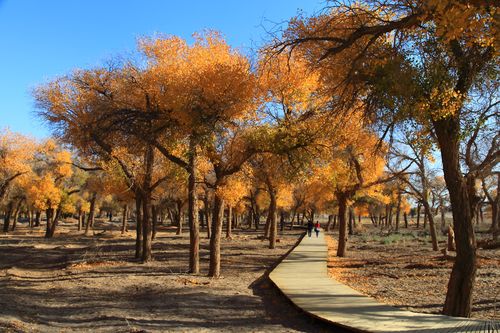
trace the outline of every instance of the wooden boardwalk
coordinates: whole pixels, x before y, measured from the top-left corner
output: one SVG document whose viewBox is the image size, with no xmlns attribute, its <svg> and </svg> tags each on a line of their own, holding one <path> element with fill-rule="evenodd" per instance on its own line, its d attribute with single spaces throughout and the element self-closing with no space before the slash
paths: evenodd
<svg viewBox="0 0 500 333">
<path fill-rule="evenodd" d="M 322 231 L 318 238 L 305 236 L 298 246 L 271 272 L 270 278 L 277 287 L 299 308 L 314 317 L 354 331 L 365 332 L 488 332 L 500 332 L 500 322 L 494 321 L 473 320 L 465 318 L 456 318 L 443 315 L 426 314 L 407 311 L 383 304 L 327 276 L 327 247 Z"/>
</svg>

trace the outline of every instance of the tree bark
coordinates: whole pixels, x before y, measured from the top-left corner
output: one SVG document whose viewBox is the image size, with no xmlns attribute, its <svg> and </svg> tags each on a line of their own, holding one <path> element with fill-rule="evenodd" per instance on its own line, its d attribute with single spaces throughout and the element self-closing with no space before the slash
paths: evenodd
<svg viewBox="0 0 500 333">
<path fill-rule="evenodd" d="M 95 206 L 97 194 L 94 192 L 91 197 L 90 201 L 90 205 L 89 212 L 87 218 L 87 222 L 85 228 L 85 235 L 88 235 L 89 227 L 92 226 L 93 226 L 93 222 L 95 213 Z"/>
<path fill-rule="evenodd" d="M 188 223 L 190 230 L 190 239 L 189 262 L 189 273 L 198 274 L 200 269 L 199 266 L 199 251 L 200 243 L 198 211 L 198 203 L 196 183 L 196 144 L 193 138 L 190 138 L 189 146 L 188 177 Z"/>
<path fill-rule="evenodd" d="M 227 239 L 231 239 L 232 235 L 232 208 L 230 205 L 228 208 L 227 224 L 226 229 L 226 237 Z"/>
<path fill-rule="evenodd" d="M 158 215 L 157 210 L 157 206 L 153 204 L 151 206 L 152 228 L 152 240 L 154 240 L 156 236 L 157 231 Z"/>
<path fill-rule="evenodd" d="M 339 232 L 339 236 L 337 254 L 338 257 L 345 257 L 346 253 L 347 235 L 347 225 L 346 221 L 347 205 L 347 197 L 341 193 L 337 193 L 338 207 Z"/>
<path fill-rule="evenodd" d="M 401 203 L 402 199 L 401 191 L 398 191 L 397 199 L 396 214 L 396 223 L 395 230 L 398 231 L 399 231 L 400 219 Z"/>
<path fill-rule="evenodd" d="M 154 161 L 154 149 L 152 145 L 148 145 L 145 154 L 145 174 L 142 188 L 143 192 L 142 205 L 143 209 L 142 224 L 143 229 L 142 240 L 143 238 L 142 245 L 143 249 L 141 259 L 143 263 L 151 261 L 152 257 L 152 230 L 151 207 L 152 207 L 151 190 L 152 177 Z"/>
<path fill-rule="evenodd" d="M 452 211 L 456 246 L 456 257 L 450 278 L 443 312 L 447 315 L 469 317 L 471 312 L 473 290 L 477 268 L 476 243 L 472 222 L 472 204 L 470 196 L 474 186 L 474 178 L 464 179 L 461 172 L 459 152 L 460 142 L 460 119 L 456 116 L 451 116 L 434 122 L 435 131 L 440 148 L 445 181 L 448 189 Z"/>
<path fill-rule="evenodd" d="M 127 231 L 127 221 L 128 209 L 128 205 L 126 204 L 124 204 L 123 207 L 122 225 L 121 233 L 122 235 L 126 233 Z"/>
<path fill-rule="evenodd" d="M 221 240 L 222 228 L 224 209 L 224 202 L 222 198 L 215 192 L 214 198 L 212 218 L 212 231 L 210 241 L 210 255 L 209 272 L 208 276 L 216 278 L 220 277 L 220 264 L 221 252 L 220 254 Z"/>
<path fill-rule="evenodd" d="M 420 223 L 420 219 L 421 207 L 420 202 L 417 206 L 417 217 L 416 226 L 418 230 Z"/>
<path fill-rule="evenodd" d="M 432 247 L 434 251 L 438 251 L 439 249 L 438 247 L 437 234 L 433 215 L 431 211 L 431 208 L 428 203 L 425 199 L 424 200 L 423 204 L 426 216 L 428 216 L 429 225 L 432 243 Z"/>
<path fill-rule="evenodd" d="M 276 246 L 277 230 L 277 224 L 276 211 L 277 205 L 276 194 L 274 190 L 273 190 L 271 191 L 270 192 L 270 205 L 269 209 L 270 221 L 270 227 L 269 244 L 269 248 L 273 250 Z"/>
<path fill-rule="evenodd" d="M 9 229 L 12 212 L 13 208 L 13 204 L 12 201 L 10 201 L 7 206 L 4 216 L 4 220 L 3 231 L 4 233 L 8 233 Z"/>
<path fill-rule="evenodd" d="M 141 194 L 137 190 L 135 195 L 136 213 L 136 233 L 135 254 L 135 258 L 138 259 L 142 257 L 142 237 L 143 229 L 142 222 L 143 224 L 142 211 L 142 199 Z"/>
</svg>

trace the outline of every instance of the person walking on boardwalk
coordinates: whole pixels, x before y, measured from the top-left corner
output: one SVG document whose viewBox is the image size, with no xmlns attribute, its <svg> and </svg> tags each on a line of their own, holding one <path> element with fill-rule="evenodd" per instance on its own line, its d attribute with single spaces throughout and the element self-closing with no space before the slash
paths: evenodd
<svg viewBox="0 0 500 333">
<path fill-rule="evenodd" d="M 314 226 L 312 221 L 309 221 L 307 224 L 307 228 L 308 236 L 311 237 L 312 231 Z"/>
<path fill-rule="evenodd" d="M 317 239 L 318 238 L 320 230 L 319 231 L 320 227 L 320 223 L 319 222 L 315 222 L 317 223 L 314 226 L 314 230 L 316 234 Z"/>
</svg>

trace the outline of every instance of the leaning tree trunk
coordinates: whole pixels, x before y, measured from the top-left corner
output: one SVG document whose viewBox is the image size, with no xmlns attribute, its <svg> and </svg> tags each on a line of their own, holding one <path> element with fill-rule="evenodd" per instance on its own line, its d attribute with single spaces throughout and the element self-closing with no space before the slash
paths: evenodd
<svg viewBox="0 0 500 333">
<path fill-rule="evenodd" d="M 270 249 L 274 249 L 276 245 L 277 231 L 277 222 L 276 211 L 277 205 L 276 194 L 274 191 L 270 191 L 270 204 L 269 208 L 270 220 L 270 228 L 269 243 L 269 247 Z"/>
<path fill-rule="evenodd" d="M 121 233 L 122 235 L 126 233 L 127 231 L 127 221 L 128 209 L 128 205 L 126 204 L 124 204 L 123 208 L 122 225 Z"/>
<path fill-rule="evenodd" d="M 442 119 L 434 123 L 435 130 L 441 152 L 442 162 L 445 181 L 448 189 L 452 211 L 456 246 L 456 258 L 451 273 L 443 312 L 447 315 L 469 317 L 471 313 L 472 295 L 477 268 L 476 247 L 476 242 L 472 222 L 472 208 L 469 190 L 474 186 L 469 186 L 461 173 L 459 151 L 460 119 L 456 116 Z M 470 178 L 469 185 L 474 181 Z"/>
<path fill-rule="evenodd" d="M 61 211 L 58 207 L 56 210 L 56 213 L 52 220 L 51 227 L 50 225 L 49 233 L 47 238 L 51 238 L 54 236 L 61 213 Z"/>
<path fill-rule="evenodd" d="M 423 205 L 426 216 L 428 216 L 428 220 L 429 224 L 431 237 L 432 243 L 432 247 L 434 251 L 438 251 L 439 249 L 438 247 L 437 234 L 435 226 L 434 218 L 429 205 L 425 199 L 424 200 Z"/>
<path fill-rule="evenodd" d="M 347 235 L 347 225 L 346 221 L 347 205 L 347 197 L 341 193 L 337 194 L 338 205 L 338 209 L 339 231 L 339 236 L 337 254 L 338 257 L 345 257 L 346 253 Z"/>
<path fill-rule="evenodd" d="M 221 252 L 220 254 L 221 240 L 222 229 L 224 210 L 224 202 L 222 198 L 215 192 L 214 199 L 212 218 L 212 231 L 210 241 L 210 251 L 209 276 L 217 278 L 220 276 L 220 268 Z"/>
</svg>

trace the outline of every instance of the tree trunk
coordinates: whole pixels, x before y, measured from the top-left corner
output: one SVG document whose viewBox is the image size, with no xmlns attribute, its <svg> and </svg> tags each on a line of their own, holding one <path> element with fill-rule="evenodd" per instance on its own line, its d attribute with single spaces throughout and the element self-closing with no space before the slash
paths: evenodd
<svg viewBox="0 0 500 333">
<path fill-rule="evenodd" d="M 143 225 L 142 210 L 142 199 L 141 194 L 137 190 L 135 195 L 136 207 L 136 235 L 135 254 L 135 258 L 139 259 L 140 258 L 142 257 L 142 238 L 143 228 L 142 223 Z"/>
<path fill-rule="evenodd" d="M 154 240 L 156 236 L 157 230 L 158 215 L 157 210 L 157 206 L 153 204 L 151 206 L 152 228 L 152 240 Z"/>
<path fill-rule="evenodd" d="M 348 233 L 349 235 L 353 235 L 354 231 L 353 230 L 353 219 L 354 221 L 353 212 L 353 208 L 351 207 L 349 207 L 348 212 L 349 210 L 348 221 Z"/>
<path fill-rule="evenodd" d="M 190 137 L 189 148 L 188 192 L 188 223 L 190 230 L 190 239 L 189 262 L 189 273 L 198 274 L 200 269 L 199 264 L 200 230 L 199 221 L 198 202 L 196 184 L 196 144 L 193 138 Z"/>
<path fill-rule="evenodd" d="M 416 225 L 417 229 L 419 228 L 420 220 L 421 207 L 420 202 L 417 206 L 417 218 Z"/>
<path fill-rule="evenodd" d="M 273 189 L 270 192 L 270 198 L 271 200 L 269 209 L 270 221 L 270 228 L 269 243 L 269 247 L 270 249 L 274 249 L 276 245 L 277 231 L 277 224 L 276 211 L 277 205 L 276 194 Z"/>
<path fill-rule="evenodd" d="M 445 209 L 444 204 L 441 200 L 440 208 L 441 218 L 441 227 L 442 231 L 444 231 L 446 227 L 445 214 Z"/>
<path fill-rule="evenodd" d="M 89 227 L 94 225 L 93 224 L 94 217 L 95 211 L 95 206 L 97 194 L 95 193 L 93 193 L 90 200 L 90 205 L 89 212 L 87 218 L 87 222 L 85 228 L 85 235 L 88 235 Z"/>
<path fill-rule="evenodd" d="M 285 212 L 282 210 L 281 209 L 280 216 L 280 230 L 283 232 L 285 228 Z"/>
<path fill-rule="evenodd" d="M 270 206 L 268 208 L 268 214 L 266 219 L 266 223 L 264 229 L 264 238 L 268 239 L 270 234 L 271 224 L 271 203 Z"/>
<path fill-rule="evenodd" d="M 11 231 L 14 231 L 16 227 L 18 218 L 19 216 L 20 211 L 20 207 L 22 203 L 23 200 L 20 200 L 17 204 L 15 209 L 14 211 L 13 218 L 12 227 Z"/>
<path fill-rule="evenodd" d="M 221 256 L 220 251 L 222 228 L 223 219 L 224 211 L 224 202 L 222 198 L 215 192 L 214 198 L 213 211 L 212 216 L 212 231 L 210 241 L 210 251 L 209 276 L 217 278 L 220 276 L 220 258 Z"/>
<path fill-rule="evenodd" d="M 408 227 L 408 219 L 407 214 L 405 211 L 403 214 L 405 226 L 406 230 Z"/>
<path fill-rule="evenodd" d="M 7 206 L 4 216 L 4 219 L 3 232 L 6 233 L 9 231 L 10 220 L 11 218 L 13 208 L 13 204 L 11 200 Z"/>
<path fill-rule="evenodd" d="M 231 239 L 232 235 L 232 208 L 230 205 L 228 208 L 227 224 L 226 231 L 226 237 L 227 239 Z"/>
<path fill-rule="evenodd" d="M 395 230 L 398 231 L 399 231 L 400 218 L 401 204 L 402 198 L 401 191 L 398 191 L 397 201 L 396 212 L 396 223 Z"/>
<path fill-rule="evenodd" d="M 128 205 L 126 204 L 124 204 L 123 208 L 122 225 L 121 233 L 122 235 L 126 233 L 128 228 L 127 227 L 127 221 L 128 209 Z"/>
<path fill-rule="evenodd" d="M 151 193 L 145 193 L 142 200 L 142 206 L 143 210 L 142 219 L 142 252 L 141 261 L 144 263 L 151 261 L 152 257 L 152 232 L 151 209 Z"/>
<path fill-rule="evenodd" d="M 469 317 L 471 312 L 473 287 L 477 268 L 476 243 L 472 222 L 472 207 L 470 193 L 474 188 L 474 179 L 465 180 L 461 173 L 459 156 L 460 120 L 457 116 L 451 116 L 434 122 L 435 131 L 440 146 L 444 176 L 449 194 L 453 217 L 453 221 L 456 244 L 456 257 L 450 278 L 443 312 L 447 315 Z"/>
<path fill-rule="evenodd" d="M 40 226 L 41 215 L 41 212 L 40 211 L 36 211 L 35 216 L 35 225 L 33 226 L 38 227 Z"/>
<path fill-rule="evenodd" d="M 337 254 L 338 257 L 345 257 L 346 253 L 347 235 L 347 225 L 346 221 L 347 201 L 347 197 L 343 194 L 339 193 L 337 194 L 338 206 L 339 232 L 339 236 Z"/>
<path fill-rule="evenodd" d="M 143 210 L 142 223 L 143 230 L 142 239 L 143 239 L 142 244 L 142 256 L 141 258 L 143 263 L 149 262 L 152 258 L 152 223 L 151 214 L 152 208 L 151 187 L 153 170 L 154 162 L 154 149 L 152 145 L 148 145 L 145 154 L 145 173 L 142 188 L 143 192 L 142 205 Z"/>
<path fill-rule="evenodd" d="M 426 216 L 428 216 L 430 231 L 432 243 L 432 247 L 434 251 L 438 251 L 439 250 L 438 245 L 436 228 L 435 227 L 434 218 L 429 205 L 425 199 L 424 200 L 423 204 Z"/>
<path fill-rule="evenodd" d="M 46 234 L 46 238 L 51 238 L 54 236 L 57 225 L 61 214 L 61 212 L 59 208 L 57 208 L 56 211 L 55 216 L 53 216 L 52 221 L 50 225 L 50 227 L 48 231 L 48 234 Z M 53 213 L 53 208 L 52 210 L 52 215 Z"/>
<path fill-rule="evenodd" d="M 47 208 L 46 211 L 46 229 L 45 238 L 50 238 L 50 231 L 52 226 L 54 215 L 54 209 L 52 208 Z"/>
</svg>

